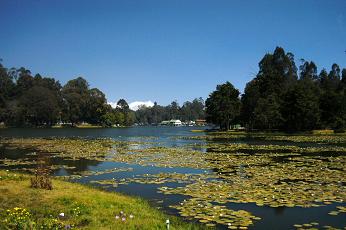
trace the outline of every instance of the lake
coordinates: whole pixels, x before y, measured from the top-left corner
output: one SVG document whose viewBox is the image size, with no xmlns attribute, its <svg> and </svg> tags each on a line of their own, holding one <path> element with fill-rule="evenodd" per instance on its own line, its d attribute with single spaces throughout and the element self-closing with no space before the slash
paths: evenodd
<svg viewBox="0 0 346 230">
<path fill-rule="evenodd" d="M 214 135 L 196 131 L 206 128 L 190 127 L 133 127 L 131 128 L 55 129 L 0 129 L 1 142 L 0 149 L 0 168 L 5 169 L 18 170 L 32 172 L 36 165 L 38 158 L 43 155 L 49 156 L 49 163 L 53 175 L 72 181 L 104 188 L 109 191 L 114 191 L 146 199 L 154 206 L 169 214 L 180 216 L 187 221 L 196 221 L 223 229 L 240 227 L 254 229 L 264 229 L 321 228 L 330 226 L 343 229 L 346 225 L 346 216 L 344 211 L 346 195 L 346 135 L 312 136 L 296 136 L 277 134 L 218 133 Z"/>
</svg>

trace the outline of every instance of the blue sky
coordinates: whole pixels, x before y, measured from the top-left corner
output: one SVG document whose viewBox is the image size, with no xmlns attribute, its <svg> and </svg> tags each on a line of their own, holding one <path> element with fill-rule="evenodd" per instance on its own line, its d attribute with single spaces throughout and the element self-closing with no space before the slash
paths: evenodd
<svg viewBox="0 0 346 230">
<path fill-rule="evenodd" d="M 150 100 L 165 105 L 176 99 L 180 103 L 198 97 L 206 98 L 216 85 L 228 81 L 241 91 L 258 71 L 258 63 L 265 53 L 272 52 L 277 45 L 295 54 L 297 65 L 300 58 L 314 61 L 320 69 L 329 68 L 334 62 L 346 68 L 346 0 L 340 0 L 265 0 L 261 1 L 255 0 L 198 0 L 125 0 L 121 1 L 51 0 L 0 0 L 0 57 L 6 67 L 26 67 L 35 73 L 56 78 L 63 84 L 68 80 L 80 76 L 86 78 L 92 87 L 97 87 L 105 93 L 109 102 L 124 98 L 129 102 Z"/>
</svg>

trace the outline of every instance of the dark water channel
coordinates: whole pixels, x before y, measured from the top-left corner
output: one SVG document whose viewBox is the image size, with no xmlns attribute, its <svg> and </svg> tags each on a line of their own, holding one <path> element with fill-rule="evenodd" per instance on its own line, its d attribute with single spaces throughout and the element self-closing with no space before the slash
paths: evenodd
<svg viewBox="0 0 346 230">
<path fill-rule="evenodd" d="M 205 152 L 208 150 L 204 147 L 206 141 L 202 140 L 193 140 L 178 138 L 176 137 L 202 135 L 203 133 L 195 132 L 191 132 L 192 127 L 133 127 L 135 128 L 101 129 L 0 129 L 0 138 L 13 137 L 69 137 L 98 138 L 111 138 L 115 140 L 148 142 L 150 145 L 172 147 L 180 147 L 188 145 L 192 145 L 194 150 Z M 233 203 L 229 203 L 225 205 L 234 210 L 238 210 L 242 209 L 250 212 L 254 215 L 263 218 L 259 221 L 256 221 L 254 226 L 248 227 L 251 229 L 294 229 L 293 224 L 301 224 L 305 223 L 318 222 L 320 227 L 327 225 L 343 229 L 346 225 L 346 213 L 341 213 L 336 216 L 328 215 L 328 212 L 336 210 L 336 206 L 345 206 L 345 204 L 335 203 L 321 207 L 307 208 L 293 207 L 295 208 L 282 207 L 274 208 L 266 206 L 260 207 L 253 203 L 241 204 Z M 145 166 L 115 162 L 101 161 L 83 159 L 77 160 L 64 159 L 59 157 L 54 157 L 50 159 L 50 163 L 54 165 L 66 165 L 74 168 L 58 168 L 54 170 L 53 175 L 60 176 L 75 174 L 88 171 L 103 171 L 108 169 L 121 168 L 132 168 L 132 171 L 109 173 L 98 175 L 93 175 L 79 179 L 73 181 L 85 184 L 90 184 L 90 181 L 100 180 L 132 178 L 147 174 L 170 173 L 198 174 L 205 173 L 205 170 L 188 168 L 170 168 L 150 166 Z M 168 206 L 178 204 L 189 197 L 181 195 L 166 195 L 157 192 L 159 187 L 165 186 L 172 187 L 182 186 L 178 183 L 152 184 L 129 183 L 114 187 L 93 184 L 93 186 L 100 186 L 109 191 L 114 191 L 129 195 L 142 197 L 150 202 L 153 206 L 163 210 L 168 214 L 179 215 L 177 211 Z M 34 160 L 36 156 L 29 154 L 36 151 L 33 149 L 14 149 L 4 145 L 0 146 L 0 159 L 10 159 L 15 160 L 27 158 Z M 239 143 L 262 144 L 273 144 L 273 142 L 254 140 L 243 139 L 235 141 Z M 25 167 L 19 165 L 3 167 L 0 163 L 0 168 L 11 169 L 19 169 Z M 216 226 L 222 230 L 225 226 Z M 288 144 L 283 141 L 278 144 Z M 34 167 L 34 165 L 30 166 L 24 165 L 27 167 Z"/>
</svg>

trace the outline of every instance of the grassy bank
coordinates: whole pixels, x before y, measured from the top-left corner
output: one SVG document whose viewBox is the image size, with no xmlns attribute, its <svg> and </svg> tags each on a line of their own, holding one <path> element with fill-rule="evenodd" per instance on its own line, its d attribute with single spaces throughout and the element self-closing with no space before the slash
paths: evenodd
<svg viewBox="0 0 346 230">
<path fill-rule="evenodd" d="M 53 180 L 53 190 L 47 190 L 30 188 L 30 176 L 28 175 L 0 170 L 0 229 L 22 229 L 17 226 L 31 226 L 27 229 L 36 229 L 40 228 L 47 229 L 72 228 L 95 229 L 166 229 L 166 219 L 170 219 L 171 224 L 170 229 L 200 229 L 200 225 L 189 224 L 181 221 L 174 217 L 168 216 L 159 211 L 149 206 L 147 202 L 141 199 L 103 191 L 83 185 L 57 180 Z"/>
</svg>

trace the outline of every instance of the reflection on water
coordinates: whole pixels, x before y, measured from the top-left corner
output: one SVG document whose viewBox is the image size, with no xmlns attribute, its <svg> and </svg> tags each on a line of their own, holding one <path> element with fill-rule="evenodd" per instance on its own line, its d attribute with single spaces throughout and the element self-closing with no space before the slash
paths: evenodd
<svg viewBox="0 0 346 230">
<path fill-rule="evenodd" d="M 86 172 L 102 172 L 115 169 L 131 168 L 131 170 L 87 175 L 73 180 L 80 183 L 103 187 L 106 190 L 119 192 L 130 195 L 139 196 L 148 200 L 155 206 L 170 214 L 179 215 L 178 210 L 168 207 L 177 204 L 190 197 L 178 194 L 166 195 L 158 192 L 158 188 L 165 186 L 175 188 L 187 182 L 168 182 L 161 184 L 128 183 L 120 184 L 115 187 L 91 183 L 92 181 L 113 180 L 117 181 L 136 178 L 144 178 L 149 175 L 156 175 L 162 173 L 195 174 L 206 174 L 213 171 L 218 175 L 236 174 L 243 179 L 250 178 L 246 171 L 247 165 L 235 165 L 226 169 L 215 168 L 211 169 L 203 169 L 175 167 L 166 167 L 150 166 L 112 161 L 114 154 L 118 154 L 116 147 L 112 151 L 100 156 L 106 160 L 102 161 L 82 158 L 74 160 L 53 155 L 50 159 L 50 164 L 60 167 L 53 167 L 53 174 L 57 176 L 82 175 Z M 110 138 L 121 141 L 121 149 L 125 149 L 129 152 L 144 149 L 151 147 L 185 148 L 191 150 L 206 153 L 216 152 L 221 153 L 229 153 L 229 149 L 218 149 L 216 143 L 209 140 L 183 138 L 179 137 L 193 137 L 204 134 L 190 132 L 190 127 L 138 127 L 134 128 L 112 129 L 6 129 L 0 130 L 0 137 L 69 137 L 98 138 Z M 291 208 L 287 207 L 280 207 L 258 206 L 254 203 L 226 203 L 226 207 L 234 210 L 246 210 L 263 219 L 256 221 L 254 226 L 249 227 L 256 229 L 291 229 L 294 224 L 301 223 L 319 222 L 320 226 L 329 225 L 342 228 L 346 225 L 346 218 L 344 213 L 337 216 L 331 216 L 327 213 L 334 210 L 339 204 L 333 203 L 325 206 L 304 208 L 298 207 Z M 0 165 L 0 168 L 19 169 L 23 170 L 33 168 L 36 164 L 25 164 L 25 162 L 33 162 L 37 159 L 36 149 L 13 148 L 7 145 L 0 145 L 0 159 L 9 161 L 9 166 Z M 267 149 L 259 150 L 243 149 L 240 153 L 253 155 L 262 153 L 279 154 L 272 157 L 272 162 L 286 163 L 297 155 L 280 155 L 280 153 L 290 153 L 290 150 L 283 149 L 280 151 Z M 257 145 L 278 144 L 278 142 L 242 138 L 231 142 Z M 330 156 L 344 156 L 345 152 L 326 151 L 321 158 L 318 153 L 311 153 L 309 157 L 317 157 L 322 161 L 327 161 Z M 297 143 L 299 147 L 320 146 L 315 144 Z M 12 160 L 23 160 L 23 165 L 10 164 Z M 213 159 L 208 160 L 213 164 L 218 163 Z M 222 229 L 226 227 L 218 224 L 218 228 Z M 288 142 L 280 142 L 283 147 Z M 265 167 L 267 163 L 256 165 Z M 225 177 L 220 176 L 220 180 Z"/>
</svg>

